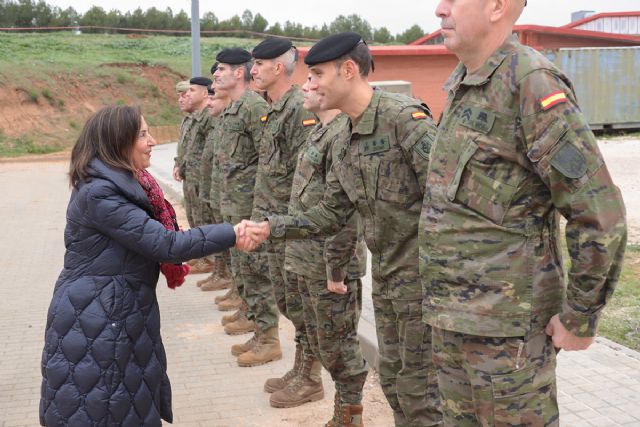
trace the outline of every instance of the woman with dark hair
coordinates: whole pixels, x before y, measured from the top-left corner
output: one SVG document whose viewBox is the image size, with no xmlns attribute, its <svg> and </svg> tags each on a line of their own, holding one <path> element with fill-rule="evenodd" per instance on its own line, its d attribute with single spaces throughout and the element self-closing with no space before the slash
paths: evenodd
<svg viewBox="0 0 640 427">
<path fill-rule="evenodd" d="M 160 314 L 155 290 L 160 270 L 164 273 L 171 288 L 181 284 L 187 271 L 181 261 L 198 258 L 235 246 L 237 229 L 228 224 L 206 225 L 183 232 L 178 230 L 173 210 L 155 181 L 145 170 L 149 165 L 152 147 L 156 144 L 138 107 L 116 106 L 101 109 L 88 120 L 72 151 L 69 177 L 72 191 L 67 211 L 64 268 L 57 281 L 48 313 L 41 367 L 43 378 L 41 390 L 40 421 L 43 426 L 161 426 L 161 419 L 172 422 L 170 383 L 166 373 L 167 362 L 160 334 Z"/>
</svg>

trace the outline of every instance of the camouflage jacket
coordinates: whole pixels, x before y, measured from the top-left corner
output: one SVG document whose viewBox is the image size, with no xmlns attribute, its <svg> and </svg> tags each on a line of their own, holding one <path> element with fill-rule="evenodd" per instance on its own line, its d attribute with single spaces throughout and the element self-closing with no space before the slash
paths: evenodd
<svg viewBox="0 0 640 427">
<path fill-rule="evenodd" d="M 212 207 L 219 204 L 219 166 L 215 157 L 214 159 L 214 152 L 216 149 L 216 143 L 219 139 L 217 136 L 221 122 L 221 117 L 209 117 L 209 129 L 206 135 L 200 165 L 200 175 L 201 179 L 199 189 L 199 198 L 204 201 L 210 203 Z"/>
<path fill-rule="evenodd" d="M 180 171 L 180 175 L 184 180 L 186 169 L 185 156 L 187 149 L 188 140 L 187 136 L 190 132 L 194 120 L 193 113 L 190 113 L 185 116 L 182 121 L 180 127 L 179 138 L 176 151 L 176 156 L 174 159 L 174 167 L 179 167 Z"/>
<path fill-rule="evenodd" d="M 333 165 L 326 178 L 326 189 L 321 201 L 303 214 L 295 216 L 269 218 L 273 238 L 300 238 L 311 234 L 335 232 L 341 227 L 356 209 L 364 224 L 365 239 L 372 256 L 373 295 L 383 298 L 403 300 L 413 300 L 422 298 L 418 267 L 418 225 L 431 143 L 435 135 L 435 127 L 428 108 L 414 99 L 401 95 L 374 90 L 371 102 L 356 125 L 350 124 L 340 142 L 334 144 L 332 149 Z"/>
<path fill-rule="evenodd" d="M 187 135 L 186 154 L 185 152 L 184 161 L 186 170 L 185 174 L 185 178 L 199 184 L 201 179 L 200 172 L 200 167 L 207 134 L 210 129 L 210 118 L 207 108 L 202 111 L 193 113 L 193 123 Z"/>
<path fill-rule="evenodd" d="M 570 81 L 540 53 L 519 43 L 512 35 L 477 72 L 467 75 L 465 67 L 460 63 L 445 86 L 449 94 L 432 152 L 420 228 L 421 272 L 425 293 L 424 320 L 430 324 L 444 329 L 482 336 L 521 336 L 543 330 L 552 315 L 559 313 L 564 326 L 579 336 L 592 336 L 595 332 L 599 313 L 612 293 L 620 271 L 626 240 L 625 212 L 620 193 L 612 182 L 593 135 L 577 105 Z M 566 234 L 571 264 L 566 290 L 559 242 L 558 213 L 567 219 Z"/>
<path fill-rule="evenodd" d="M 221 115 L 222 124 L 219 130 L 218 138 L 220 142 L 215 153 L 216 160 L 219 164 L 220 176 L 220 207 L 223 217 L 250 217 L 253 209 L 254 197 L 254 190 L 258 165 L 258 155 L 263 126 L 261 120 L 268 108 L 266 101 L 252 90 L 247 89 L 245 93 L 228 107 Z"/>
<path fill-rule="evenodd" d="M 311 236 L 307 239 L 288 240 L 286 244 L 285 259 L 285 268 L 297 274 L 318 279 L 329 279 L 340 282 L 346 278 L 353 280 L 364 276 L 366 272 L 366 260 L 367 252 L 359 216 L 356 211 L 341 231 L 331 237 Z M 336 139 L 343 135 L 343 131 L 348 125 L 348 116 L 341 114 L 325 125 L 319 124 L 312 130 L 307 141 L 300 150 L 293 181 L 288 211 L 289 215 L 295 215 L 303 212 L 319 203 L 324 193 L 326 175 L 332 164 L 331 148 Z"/>
<path fill-rule="evenodd" d="M 263 123 L 263 132 L 260 147 L 254 204 L 254 217 L 261 218 L 269 214 L 287 214 L 293 176 L 296 165 L 298 151 L 305 142 L 310 131 L 317 122 L 315 116 L 303 109 L 303 96 L 298 86 L 292 86 L 278 101 L 270 105 L 268 112 L 260 118 Z"/>
</svg>

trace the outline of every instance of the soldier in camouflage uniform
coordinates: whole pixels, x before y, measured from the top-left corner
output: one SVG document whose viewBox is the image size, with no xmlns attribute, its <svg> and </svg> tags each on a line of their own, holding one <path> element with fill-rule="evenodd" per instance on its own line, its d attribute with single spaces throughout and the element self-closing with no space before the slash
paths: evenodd
<svg viewBox="0 0 640 427">
<path fill-rule="evenodd" d="M 380 357 L 379 371 L 382 388 L 393 411 L 396 426 L 438 426 L 441 420 L 435 371 L 431 362 L 431 331 L 421 320 L 422 291 L 418 268 L 418 224 L 431 143 L 436 129 L 426 106 L 409 97 L 373 90 L 367 80 L 372 61 L 369 49 L 357 33 L 342 33 L 324 39 L 310 49 L 305 61 L 309 66 L 310 87 L 321 95 L 321 109 L 338 108 L 349 115 L 350 120 L 340 143 L 334 143 L 332 150 L 333 164 L 327 176 L 323 199 L 304 213 L 294 216 L 272 216 L 267 223 L 247 227 L 246 232 L 259 239 L 270 235 L 274 238 L 303 238 L 313 234 L 334 232 L 345 223 L 353 212 L 358 211 L 364 224 L 365 239 L 372 256 L 373 300 Z M 362 406 L 340 401 L 337 405 L 334 425 L 361 426 Z"/>
<path fill-rule="evenodd" d="M 219 116 L 231 101 L 224 91 L 220 91 L 216 94 L 212 84 L 208 89 L 207 109 L 209 116 L 209 130 L 206 137 L 200 164 L 200 173 L 199 198 L 203 207 L 203 223 L 210 224 L 223 222 L 220 211 L 219 192 L 219 166 L 214 158 L 214 152 L 217 140 L 216 136 L 216 128 L 220 126 L 222 122 Z M 197 286 L 203 291 L 213 291 L 232 288 L 233 284 L 231 277 L 230 252 L 226 250 L 207 257 L 213 263 L 213 270 L 210 276 L 197 282 Z M 217 65 L 212 66 L 212 75 Z"/>
<path fill-rule="evenodd" d="M 298 86 L 292 84 L 291 79 L 297 60 L 297 51 L 288 39 L 278 38 L 267 38 L 253 49 L 254 64 L 252 70 L 252 75 L 257 88 L 266 91 L 270 104 L 269 110 L 263 118 L 263 133 L 260 148 L 253 216 L 259 218 L 274 214 L 287 214 L 298 151 L 306 140 L 310 131 L 317 122 L 313 114 L 304 110 L 302 94 Z M 295 325 L 295 340 L 304 353 L 303 358 L 309 367 L 301 367 L 300 372 L 307 372 L 306 377 L 315 385 L 305 393 L 304 398 L 289 401 L 271 400 L 272 406 L 281 407 L 297 406 L 305 401 L 317 400 L 323 397 L 322 381 L 312 381 L 310 377 L 317 378 L 322 367 L 311 351 L 306 337 L 302 307 L 296 275 L 285 270 L 285 242 L 271 242 L 266 245 L 269 262 L 269 272 L 277 305 L 281 313 Z M 265 391 L 276 391 L 275 385 L 285 385 L 284 377 L 269 379 L 265 385 Z"/>
<path fill-rule="evenodd" d="M 229 94 L 232 104 L 221 114 L 222 125 L 219 129 L 217 138 L 220 142 L 214 155 L 219 166 L 220 182 L 220 210 L 225 221 L 236 223 L 251 216 L 253 205 L 259 146 L 263 127 L 261 119 L 266 113 L 268 107 L 266 101 L 250 89 L 250 71 L 252 63 L 250 53 L 242 49 L 225 49 L 216 56 L 219 64 L 214 76 L 217 86 Z M 232 346 L 232 354 L 239 357 L 238 362 L 240 366 L 252 366 L 280 359 L 282 355 L 277 334 L 279 315 L 272 292 L 268 271 L 268 260 L 264 249 L 249 253 L 244 253 L 232 250 L 232 269 L 240 294 L 246 303 L 248 310 L 244 309 L 228 319 L 224 329 L 229 333 L 238 333 L 256 328 L 254 336 L 246 342 Z M 262 344 L 255 352 L 257 356 L 250 364 L 239 358 L 245 353 L 253 350 L 258 343 Z"/>
<path fill-rule="evenodd" d="M 303 312 L 308 341 L 314 354 L 331 375 L 335 383 L 337 401 L 341 400 L 350 405 L 361 405 L 363 388 L 368 370 L 360 348 L 357 329 L 362 301 L 362 283 L 360 279 L 366 272 L 366 249 L 359 216 L 356 212 L 340 232 L 327 238 L 315 236 L 306 240 L 287 240 L 286 245 L 285 268 L 297 275 L 299 290 L 303 305 Z M 322 110 L 318 107 L 320 102 L 317 92 L 308 90 L 308 84 L 304 86 L 304 108 L 316 114 L 321 122 L 312 131 L 306 144 L 301 148 L 293 181 L 289 211 L 289 215 L 296 215 L 319 203 L 324 193 L 326 175 L 332 164 L 332 145 L 343 135 L 349 118 L 338 110 Z M 272 400 L 288 402 L 304 398 L 306 383 L 298 376 L 291 381 L 288 386 L 272 395 Z M 296 363 L 301 367 L 301 351 L 297 351 Z M 290 375 L 296 376 L 295 368 Z"/>
<path fill-rule="evenodd" d="M 209 124 L 209 117 L 206 111 L 206 105 L 208 97 L 207 87 L 212 80 L 203 77 L 194 77 L 189 82 L 189 88 L 181 97 L 180 101 L 184 107 L 184 111 L 189 114 L 182 122 L 174 168 L 174 176 L 183 181 L 183 196 L 185 209 L 189 226 L 193 227 L 204 224 L 202 216 L 203 205 L 199 198 L 200 165 L 205 139 Z M 212 263 L 206 258 L 202 258 L 192 264 L 191 273 L 203 273 L 212 271 Z"/>
<path fill-rule="evenodd" d="M 626 240 L 625 212 L 620 192 L 612 182 L 593 135 L 577 105 L 571 82 L 540 53 L 519 43 L 511 31 L 524 6 L 523 0 L 494 2 L 489 9 L 482 0 L 456 1 L 442 0 L 435 13 L 441 18 L 445 45 L 462 60 L 446 84 L 448 98 L 433 148 L 420 226 L 421 275 L 425 292 L 424 318 L 433 328 L 434 359 L 437 367 L 445 424 L 459 426 L 559 426 L 555 373 L 556 348 L 570 350 L 586 349 L 593 341 L 601 311 L 612 294 L 620 272 Z M 558 216 L 567 218 L 566 235 L 571 263 L 566 285 L 561 254 Z"/>
<path fill-rule="evenodd" d="M 183 171 L 184 156 L 186 149 L 186 132 L 191 127 L 191 123 L 193 119 L 192 113 L 188 111 L 190 108 L 186 94 L 190 87 L 189 81 L 181 81 L 176 84 L 175 90 L 178 96 L 178 105 L 181 111 L 186 114 L 182 121 L 180 126 L 179 137 L 177 148 L 176 157 L 174 157 L 174 163 L 173 176 L 176 181 L 181 182 L 184 178 L 184 169 Z"/>
</svg>

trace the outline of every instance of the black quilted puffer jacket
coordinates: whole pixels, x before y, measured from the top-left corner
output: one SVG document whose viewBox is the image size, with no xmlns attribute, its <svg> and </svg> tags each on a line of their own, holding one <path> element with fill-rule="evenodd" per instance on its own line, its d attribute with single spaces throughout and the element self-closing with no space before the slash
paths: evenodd
<svg viewBox="0 0 640 427">
<path fill-rule="evenodd" d="M 181 232 L 169 231 L 151 217 L 151 206 L 143 189 L 129 172 L 113 169 L 94 158 L 90 170 L 91 179 L 82 183 L 72 193 L 67 212 L 64 267 L 56 283 L 48 313 L 41 367 L 43 379 L 41 390 L 40 423 L 44 426 L 161 426 L 161 419 L 172 422 L 171 395 L 170 383 L 166 373 L 167 362 L 160 334 L 160 318 L 156 292 L 160 262 L 179 262 L 204 256 L 231 247 L 235 242 L 235 232 L 230 224 L 208 225 Z"/>
</svg>

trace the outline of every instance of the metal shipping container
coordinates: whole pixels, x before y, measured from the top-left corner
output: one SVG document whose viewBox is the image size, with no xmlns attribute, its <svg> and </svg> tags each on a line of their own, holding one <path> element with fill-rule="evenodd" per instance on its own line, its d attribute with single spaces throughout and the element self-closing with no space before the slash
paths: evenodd
<svg viewBox="0 0 640 427">
<path fill-rule="evenodd" d="M 573 83 L 579 104 L 592 128 L 597 129 L 623 129 L 640 128 L 640 46 L 636 47 L 584 48 L 563 48 L 556 51 L 547 51 L 547 55 L 560 69 L 564 71 Z"/>
</svg>

